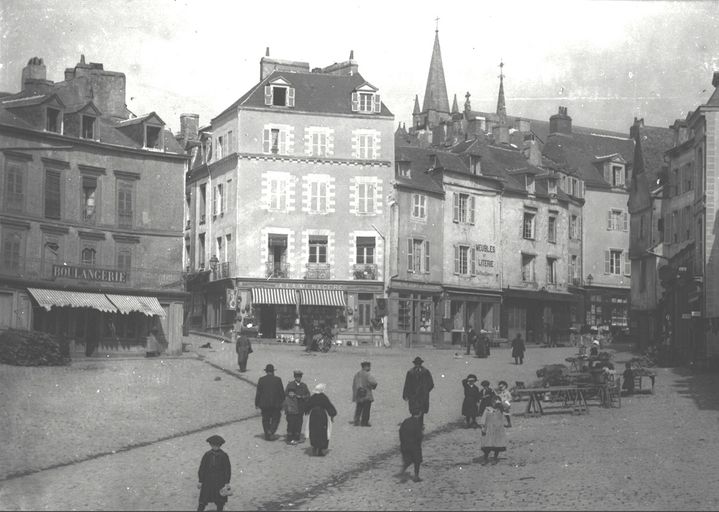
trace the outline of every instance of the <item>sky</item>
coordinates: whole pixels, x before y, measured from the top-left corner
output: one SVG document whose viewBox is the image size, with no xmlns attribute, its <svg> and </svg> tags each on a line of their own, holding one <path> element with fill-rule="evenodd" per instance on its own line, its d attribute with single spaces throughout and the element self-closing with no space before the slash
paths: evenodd
<svg viewBox="0 0 719 512">
<path fill-rule="evenodd" d="M 652 126 L 668 126 L 707 100 L 713 91 L 712 74 L 719 66 L 719 2 L 543 1 L 482 2 L 478 1 L 290 1 L 253 2 L 222 0 L 1 0 L 0 5 L 0 91 L 18 92 L 22 68 L 32 56 L 44 58 L 49 80 L 62 81 L 65 67 L 73 67 L 84 53 L 87 62 L 102 62 L 105 69 L 126 73 L 128 108 L 137 115 L 154 111 L 176 132 L 181 113 L 198 113 L 203 126 L 259 81 L 259 61 L 269 46 L 271 58 L 309 62 L 311 69 L 347 60 L 352 49 L 362 77 L 380 89 L 383 101 L 399 121 L 410 124 L 415 94 L 422 103 L 436 27 L 439 35 L 450 104 L 455 93 L 461 110 L 468 91 L 473 110 L 495 111 L 497 101 L 499 62 L 504 61 L 506 107 L 509 115 L 546 120 L 561 106 L 567 107 L 574 124 L 627 133 L 635 116 Z"/>
</svg>

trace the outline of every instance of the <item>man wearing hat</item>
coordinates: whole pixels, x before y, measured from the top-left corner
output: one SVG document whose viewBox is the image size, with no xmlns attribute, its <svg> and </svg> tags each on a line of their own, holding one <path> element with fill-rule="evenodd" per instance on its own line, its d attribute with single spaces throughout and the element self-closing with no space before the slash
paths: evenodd
<svg viewBox="0 0 719 512">
<path fill-rule="evenodd" d="M 361 370 L 356 373 L 353 380 L 352 389 L 352 399 L 356 404 L 354 419 L 354 425 L 367 427 L 371 426 L 369 422 L 371 405 L 373 401 L 373 391 L 377 386 L 377 382 L 373 375 L 370 374 L 371 364 L 368 360 L 361 363 Z"/>
<path fill-rule="evenodd" d="M 235 331 L 236 339 L 236 349 L 238 364 L 240 372 L 246 372 L 249 355 L 253 351 L 247 331 L 245 327 L 240 326 L 240 332 Z M 251 328 L 253 324 L 249 323 L 247 329 Z"/>
<path fill-rule="evenodd" d="M 408 401 L 409 411 L 412 415 L 414 411 L 419 413 L 420 423 L 423 425 L 424 414 L 428 413 L 429 409 L 429 394 L 434 387 L 433 380 L 430 371 L 422 366 L 424 361 L 418 355 L 413 361 L 414 367 L 407 372 L 403 390 L 403 400 Z"/>
<path fill-rule="evenodd" d="M 304 408 L 306 401 L 310 396 L 309 390 L 306 384 L 302 382 L 303 373 L 300 369 L 293 372 L 294 379 L 287 384 L 285 391 L 286 395 L 296 400 L 297 408 L 285 409 L 285 415 L 287 422 L 287 441 L 291 444 L 297 444 L 300 440 L 300 435 L 302 428 L 302 420 L 304 412 Z"/>
<path fill-rule="evenodd" d="M 266 440 L 272 440 L 276 439 L 275 434 L 279 424 L 282 406 L 285 396 L 283 384 L 281 379 L 273 374 L 275 370 L 273 364 L 267 364 L 265 368 L 266 375 L 260 378 L 258 381 L 255 400 L 255 406 L 261 410 L 262 416 L 262 424 Z"/>
<path fill-rule="evenodd" d="M 212 448 L 204 454 L 198 472 L 198 487 L 200 490 L 199 502 L 197 510 L 201 512 L 205 509 L 206 505 L 211 502 L 215 504 L 218 511 L 222 511 L 227 500 L 229 484 L 231 476 L 231 466 L 229 458 L 226 452 L 221 449 L 221 445 L 225 442 L 221 436 L 217 435 L 212 435 L 206 440 Z"/>
</svg>

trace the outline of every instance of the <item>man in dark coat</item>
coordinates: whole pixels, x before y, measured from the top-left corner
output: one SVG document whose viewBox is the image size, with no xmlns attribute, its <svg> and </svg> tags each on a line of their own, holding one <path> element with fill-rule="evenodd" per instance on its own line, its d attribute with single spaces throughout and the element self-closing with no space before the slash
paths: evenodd
<svg viewBox="0 0 719 512">
<path fill-rule="evenodd" d="M 244 327 L 240 327 L 240 333 L 235 332 L 237 337 L 236 342 L 236 351 L 238 360 L 238 364 L 240 372 L 246 372 L 249 354 L 253 351 L 247 331 Z M 251 328 L 253 324 L 249 323 L 247 328 Z"/>
<path fill-rule="evenodd" d="M 515 360 L 515 364 L 523 364 L 523 360 L 525 351 L 525 344 L 522 338 L 520 333 L 517 333 L 515 338 L 511 341 L 512 351 L 512 356 Z"/>
<path fill-rule="evenodd" d="M 218 435 L 213 435 L 206 440 L 212 448 L 203 455 L 198 472 L 198 486 L 200 490 L 199 504 L 197 510 L 203 512 L 207 504 L 211 502 L 215 504 L 218 511 L 222 511 L 227 500 L 227 496 L 223 496 L 220 491 L 225 485 L 229 484 L 231 476 L 231 466 L 228 454 L 219 448 L 224 444 L 224 439 Z"/>
<path fill-rule="evenodd" d="M 422 366 L 423 361 L 418 355 L 413 361 L 414 367 L 407 372 L 403 390 L 403 400 L 408 401 L 409 410 L 410 414 L 419 413 L 420 424 L 423 424 L 423 417 L 429 410 L 429 394 L 434 387 L 432 376 L 429 370 Z"/>
<path fill-rule="evenodd" d="M 467 332 L 467 342 L 466 355 L 470 355 L 470 350 L 476 350 L 476 344 L 478 340 L 477 334 L 474 330 L 473 327 L 469 327 L 469 329 Z"/>
<path fill-rule="evenodd" d="M 288 383 L 284 392 L 288 396 L 292 393 L 294 393 L 298 406 L 298 411 L 295 413 L 290 413 L 286 411 L 287 429 L 287 441 L 291 444 L 297 444 L 300 440 L 300 436 L 302 428 L 302 419 L 306 403 L 310 396 L 309 390 L 306 384 L 302 382 L 303 372 L 299 370 L 295 370 L 293 374 L 294 379 Z"/>
<path fill-rule="evenodd" d="M 275 370 L 273 364 L 267 364 L 265 368 L 266 375 L 260 378 L 258 381 L 255 400 L 255 406 L 261 410 L 262 416 L 262 424 L 266 440 L 272 440 L 276 439 L 275 434 L 280 421 L 281 409 L 285 396 L 283 384 L 281 379 L 273 374 Z"/>
<path fill-rule="evenodd" d="M 412 416 L 404 420 L 399 428 L 400 448 L 403 460 L 403 466 L 400 475 L 403 475 L 406 470 L 410 465 L 414 464 L 414 475 L 413 480 L 417 482 L 421 481 L 419 474 L 420 465 L 422 461 L 422 450 L 423 426 L 421 422 L 421 413 L 415 411 Z"/>
</svg>

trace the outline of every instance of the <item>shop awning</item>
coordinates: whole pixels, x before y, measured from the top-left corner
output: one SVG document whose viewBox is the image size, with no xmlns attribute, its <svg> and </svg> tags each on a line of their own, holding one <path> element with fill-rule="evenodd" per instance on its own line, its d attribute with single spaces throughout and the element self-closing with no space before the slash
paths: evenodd
<svg viewBox="0 0 719 512">
<path fill-rule="evenodd" d="M 293 305 L 297 303 L 295 290 L 291 289 L 273 288 L 252 288 L 252 302 L 255 304 Z"/>
<path fill-rule="evenodd" d="M 117 308 L 121 313 L 126 314 L 133 312 L 139 312 L 149 316 L 153 316 L 157 315 L 161 317 L 165 317 L 165 313 L 156 297 L 138 296 L 116 295 L 108 294 L 107 297 Z"/>
<path fill-rule="evenodd" d="M 346 303 L 344 297 L 344 293 L 339 290 L 301 290 L 301 304 L 304 305 L 327 306 L 346 307 Z"/>
<path fill-rule="evenodd" d="M 29 293 L 35 298 L 39 305 L 49 311 L 53 306 L 62 307 L 90 308 L 105 312 L 117 313 L 117 308 L 112 304 L 104 294 L 82 292 L 29 288 L 28 289 Z"/>
</svg>

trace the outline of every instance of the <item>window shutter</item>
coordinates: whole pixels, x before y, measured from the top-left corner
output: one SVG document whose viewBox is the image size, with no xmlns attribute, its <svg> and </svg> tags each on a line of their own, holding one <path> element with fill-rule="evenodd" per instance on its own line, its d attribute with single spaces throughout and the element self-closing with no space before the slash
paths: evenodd
<svg viewBox="0 0 719 512">
<path fill-rule="evenodd" d="M 628 216 L 627 212 L 623 212 L 622 215 L 623 227 L 623 231 L 628 231 Z"/>
<path fill-rule="evenodd" d="M 412 272 L 414 271 L 413 252 L 413 239 L 409 237 L 408 241 L 407 250 L 407 268 L 408 272 Z"/>
<path fill-rule="evenodd" d="M 288 101 L 287 106 L 290 107 L 294 107 L 295 105 L 295 88 L 290 87 L 289 89 L 288 87 Z"/>
<path fill-rule="evenodd" d="M 629 256 L 629 251 L 625 251 L 624 253 L 625 255 L 624 275 L 629 276 L 631 275 L 631 260 Z"/>
<path fill-rule="evenodd" d="M 476 272 L 476 251 L 474 247 L 470 247 L 468 253 L 469 260 L 470 266 L 470 274 L 475 276 Z"/>
<path fill-rule="evenodd" d="M 455 192 L 453 194 L 453 222 L 458 223 L 459 221 L 460 215 L 459 194 Z"/>
<path fill-rule="evenodd" d="M 373 97 L 373 112 L 376 113 L 380 113 L 381 111 L 381 104 L 380 95 L 376 93 Z"/>
<path fill-rule="evenodd" d="M 265 105 L 272 105 L 272 88 L 270 85 L 266 85 L 265 88 Z"/>
<path fill-rule="evenodd" d="M 456 244 L 454 247 L 454 274 L 458 274 L 460 270 L 459 249 L 459 248 Z"/>
<path fill-rule="evenodd" d="M 610 184 L 614 184 L 612 183 L 611 174 L 611 167 L 607 165 L 605 165 L 604 168 L 604 179 Z"/>
<path fill-rule="evenodd" d="M 59 172 L 46 170 L 45 195 L 45 217 L 50 218 L 59 219 L 61 216 L 61 176 Z"/>
<path fill-rule="evenodd" d="M 430 269 L 430 242 L 425 240 L 424 245 L 424 271 L 425 273 L 429 273 Z"/>
<path fill-rule="evenodd" d="M 270 153 L 271 151 L 271 130 L 266 128 L 263 132 L 263 153 Z"/>
<path fill-rule="evenodd" d="M 606 252 L 605 250 L 605 273 L 608 274 L 611 272 L 610 262 L 611 256 L 611 252 L 607 250 Z"/>
<path fill-rule="evenodd" d="M 213 215 L 217 215 L 219 213 L 218 208 L 218 188 L 214 186 L 213 191 L 213 204 L 212 209 Z"/>
<path fill-rule="evenodd" d="M 352 92 L 351 101 L 351 110 L 356 113 L 359 109 L 359 104 L 358 93 L 356 92 Z"/>
<path fill-rule="evenodd" d="M 611 210 L 610 209 L 607 213 L 607 230 L 612 230 L 613 228 L 613 220 L 612 215 L 613 215 Z"/>
<path fill-rule="evenodd" d="M 279 153 L 282 154 L 287 154 L 287 134 L 286 130 L 283 129 L 279 131 L 279 145 L 278 143 L 279 149 Z"/>
<path fill-rule="evenodd" d="M 469 196 L 469 223 L 473 225 L 475 224 L 475 196 L 471 195 L 473 196 Z"/>
</svg>

